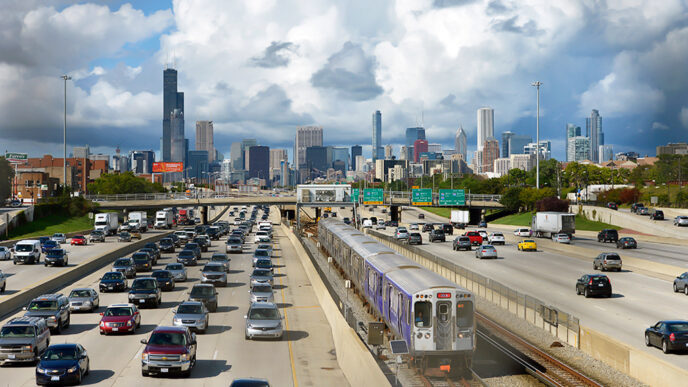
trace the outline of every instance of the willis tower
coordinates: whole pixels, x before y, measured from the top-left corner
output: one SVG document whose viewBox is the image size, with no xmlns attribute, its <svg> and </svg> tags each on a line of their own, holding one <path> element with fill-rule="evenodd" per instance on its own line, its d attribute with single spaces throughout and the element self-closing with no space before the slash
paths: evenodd
<svg viewBox="0 0 688 387">
<path fill-rule="evenodd" d="M 163 161 L 167 162 L 172 161 L 183 161 L 181 160 L 172 160 L 171 154 L 172 144 L 172 133 L 171 116 L 177 109 L 177 114 L 181 113 L 183 118 L 184 106 L 184 92 L 177 92 L 177 70 L 172 68 L 166 68 L 163 73 L 163 119 L 162 156 Z"/>
</svg>

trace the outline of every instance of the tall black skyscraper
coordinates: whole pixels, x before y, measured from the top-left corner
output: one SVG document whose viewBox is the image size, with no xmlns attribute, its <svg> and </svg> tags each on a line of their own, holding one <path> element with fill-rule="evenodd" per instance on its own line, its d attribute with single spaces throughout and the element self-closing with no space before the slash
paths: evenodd
<svg viewBox="0 0 688 387">
<path fill-rule="evenodd" d="M 357 169 L 356 160 L 356 156 L 358 156 L 362 155 L 362 146 L 358 145 L 355 145 L 351 147 L 351 170 L 356 171 Z"/>
<path fill-rule="evenodd" d="M 166 68 L 163 73 L 163 130 L 161 154 L 163 161 L 171 161 L 171 147 L 172 142 L 171 129 L 171 115 L 177 108 L 183 117 L 184 110 L 184 92 L 177 92 L 177 70 L 170 68 Z"/>
</svg>

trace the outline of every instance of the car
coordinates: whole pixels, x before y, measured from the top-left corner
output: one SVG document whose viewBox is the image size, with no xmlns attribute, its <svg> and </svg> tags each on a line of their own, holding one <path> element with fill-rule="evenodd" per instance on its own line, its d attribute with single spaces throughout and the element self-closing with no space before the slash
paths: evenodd
<svg viewBox="0 0 688 387">
<path fill-rule="evenodd" d="M 110 304 L 103 313 L 100 313 L 101 317 L 99 324 L 99 334 L 104 335 L 123 332 L 128 333 L 135 333 L 136 329 L 140 327 L 141 323 L 141 314 L 137 306 L 131 303 Z"/>
<path fill-rule="evenodd" d="M 607 208 L 614 210 L 618 210 L 618 204 L 614 202 L 609 202 L 606 204 Z"/>
<path fill-rule="evenodd" d="M 132 239 L 136 239 L 141 240 L 142 237 L 141 234 L 140 230 L 133 229 L 129 231 L 130 234 Z"/>
<path fill-rule="evenodd" d="M 269 253 L 271 257 L 273 252 L 273 248 L 272 244 L 264 243 L 257 245 L 256 250 L 260 249 L 265 250 L 267 250 Z"/>
<path fill-rule="evenodd" d="M 186 267 L 181 263 L 168 263 L 163 269 L 170 272 L 174 278 L 176 282 L 184 282 L 188 280 Z"/>
<path fill-rule="evenodd" d="M 278 308 L 274 303 L 261 302 L 259 303 L 252 303 L 245 318 L 246 319 L 245 332 L 245 339 L 249 340 L 257 338 L 268 338 L 281 339 L 283 335 L 282 318 Z"/>
<path fill-rule="evenodd" d="M 197 260 L 201 260 L 201 249 L 200 245 L 194 242 L 189 242 L 184 246 L 184 250 L 191 250 L 195 255 Z"/>
<path fill-rule="evenodd" d="M 76 235 L 71 238 L 71 243 L 69 244 L 73 246 L 76 245 L 87 245 L 87 240 L 85 236 L 81 235 Z"/>
<path fill-rule="evenodd" d="M 418 219 L 425 219 L 425 214 L 421 213 L 418 214 Z"/>
<path fill-rule="evenodd" d="M 650 209 L 646 207 L 640 207 L 636 210 L 636 214 L 641 215 L 650 215 Z"/>
<path fill-rule="evenodd" d="M 160 244 L 159 248 L 160 252 L 173 253 L 175 252 L 175 244 L 172 238 L 162 238 L 159 243 Z"/>
<path fill-rule="evenodd" d="M 463 236 L 465 236 L 469 238 L 471 242 L 472 245 L 476 245 L 477 246 L 482 245 L 483 242 L 483 238 L 478 231 L 468 231 L 468 232 L 464 232 Z"/>
<path fill-rule="evenodd" d="M 650 219 L 653 220 L 664 220 L 664 214 L 662 210 L 654 209 L 656 210 L 652 210 L 650 214 Z"/>
<path fill-rule="evenodd" d="M 483 239 L 483 243 L 484 242 L 488 240 L 488 235 L 487 231 L 483 230 L 476 230 L 474 231 L 478 232 Z"/>
<path fill-rule="evenodd" d="M 54 233 L 50 240 L 52 240 L 60 244 L 66 243 L 66 237 L 64 233 Z"/>
<path fill-rule="evenodd" d="M 616 243 L 616 247 L 618 248 L 625 249 L 630 248 L 637 249 L 637 243 L 635 239 L 631 237 L 621 237 Z"/>
<path fill-rule="evenodd" d="M 136 270 L 135 263 L 133 259 L 128 257 L 122 257 L 124 258 L 119 258 L 113 263 L 112 271 L 118 272 L 122 272 L 126 278 L 132 278 L 136 277 Z"/>
<path fill-rule="evenodd" d="M 60 248 L 60 247 L 59 243 L 53 240 L 49 240 L 47 241 L 41 245 L 41 249 L 43 253 L 46 253 L 51 250 L 54 249 Z"/>
<path fill-rule="evenodd" d="M 71 319 L 71 314 L 67 297 L 60 293 L 55 294 L 46 294 L 38 296 L 31 301 L 28 306 L 22 308 L 26 312 L 23 317 L 37 317 L 44 318 L 48 327 L 56 333 L 61 333 L 63 329 L 69 327 Z"/>
<path fill-rule="evenodd" d="M 680 227 L 683 226 L 688 226 L 688 216 L 684 216 L 680 215 L 674 218 L 673 224 Z"/>
<path fill-rule="evenodd" d="M 93 312 L 98 309 L 100 303 L 98 292 L 91 288 L 74 288 L 70 293 L 68 297 L 70 311 L 81 311 L 86 310 L 90 312 Z"/>
<path fill-rule="evenodd" d="M 620 271 L 622 267 L 622 261 L 619 255 L 615 253 L 602 253 L 593 259 L 593 269 L 596 270 L 607 271 L 611 270 Z"/>
<path fill-rule="evenodd" d="M 209 283 L 216 284 L 225 288 L 227 284 L 227 273 L 223 264 L 222 263 L 208 262 L 203 268 L 201 272 L 201 283 Z"/>
<path fill-rule="evenodd" d="M 234 236 L 227 239 L 225 252 L 230 253 L 241 253 L 243 252 L 243 248 L 242 239 L 238 237 Z"/>
<path fill-rule="evenodd" d="M 99 230 L 95 230 L 90 232 L 89 237 L 89 241 L 93 243 L 94 242 L 105 242 L 105 233 Z"/>
<path fill-rule="evenodd" d="M 160 287 L 162 291 L 170 291 L 174 290 L 175 286 L 175 282 L 174 277 L 170 271 L 164 270 L 154 270 L 150 275 L 157 280 Z"/>
<path fill-rule="evenodd" d="M 209 325 L 209 311 L 202 302 L 192 301 L 184 301 L 172 312 L 174 313 L 173 320 L 173 326 L 186 327 L 193 331 L 201 333 L 205 333 Z"/>
<path fill-rule="evenodd" d="M 250 295 L 250 303 L 259 302 L 274 302 L 274 294 L 272 286 L 268 284 L 264 284 L 260 285 L 252 286 L 250 290 L 248 291 Z"/>
<path fill-rule="evenodd" d="M 419 231 L 420 229 L 418 224 L 414 223 L 412 224 L 410 224 L 408 230 L 415 231 Z"/>
<path fill-rule="evenodd" d="M 155 307 L 159 306 L 161 302 L 161 290 L 158 281 L 152 277 L 139 277 L 133 281 L 129 291 L 128 298 L 129 302 L 136 305 L 146 306 L 151 305 Z"/>
<path fill-rule="evenodd" d="M 159 248 L 157 244 L 153 242 L 149 242 L 144 245 L 144 248 L 153 250 L 153 262 L 157 264 L 157 260 L 161 258 L 161 253 Z"/>
<path fill-rule="evenodd" d="M 630 210 L 632 213 L 636 213 L 639 208 L 643 208 L 644 206 L 644 204 L 642 203 L 634 203 L 633 205 L 632 203 Z"/>
<path fill-rule="evenodd" d="M 409 234 L 406 228 L 402 227 L 398 227 L 396 230 L 394 235 L 395 239 L 399 240 L 403 240 L 408 239 L 409 235 Z"/>
<path fill-rule="evenodd" d="M 408 239 L 407 237 L 406 242 L 410 245 L 422 245 L 422 236 L 419 232 L 408 233 Z"/>
<path fill-rule="evenodd" d="M 441 225 L 442 230 L 444 231 L 445 235 L 453 235 L 453 232 L 454 228 L 451 223 L 446 223 Z"/>
<path fill-rule="evenodd" d="M 137 253 L 146 253 L 149 255 L 151 262 L 151 266 L 157 264 L 157 260 L 156 251 L 150 248 L 145 247 L 140 249 L 139 249 Z"/>
<path fill-rule="evenodd" d="M 18 199 L 14 199 L 10 200 L 9 203 L 8 203 L 10 207 L 20 207 L 22 205 L 22 201 Z"/>
<path fill-rule="evenodd" d="M 58 265 L 62 267 L 67 266 L 69 261 L 67 252 L 63 249 L 50 249 L 46 254 L 44 261 L 44 266 L 54 266 Z"/>
<path fill-rule="evenodd" d="M 461 250 L 465 250 L 470 251 L 472 248 L 472 244 L 471 239 L 467 236 L 458 236 L 453 240 L 452 245 L 452 249 L 455 251 Z"/>
<path fill-rule="evenodd" d="M 514 231 L 514 236 L 521 237 L 532 237 L 532 232 L 530 229 L 526 228 L 519 228 Z"/>
<path fill-rule="evenodd" d="M 602 243 L 606 242 L 610 242 L 615 243 L 619 240 L 618 231 L 614 229 L 603 229 L 598 233 L 597 237 L 597 241 Z"/>
<path fill-rule="evenodd" d="M 207 252 L 209 247 L 208 239 L 205 238 L 199 235 L 194 238 L 193 239 L 193 243 L 197 244 L 201 250 L 201 252 Z"/>
<path fill-rule="evenodd" d="M 254 378 L 242 378 L 238 379 L 234 379 L 230 385 L 230 387 L 270 387 L 269 383 L 266 379 Z"/>
<path fill-rule="evenodd" d="M 50 341 L 51 334 L 46 322 L 43 318 L 35 317 L 17 317 L 11 319 L 0 328 L 0 362 L 4 365 L 11 363 L 36 362 L 41 354 L 48 348 Z"/>
<path fill-rule="evenodd" d="M 132 236 L 130 232 L 126 231 L 121 231 L 118 236 L 118 241 L 121 242 L 131 242 L 132 238 Z"/>
<path fill-rule="evenodd" d="M 230 263 L 229 259 L 226 254 L 222 253 L 215 253 L 210 257 L 210 262 L 218 263 L 222 264 L 223 268 L 226 273 L 229 273 L 230 269 Z"/>
<path fill-rule="evenodd" d="M 11 252 L 9 248 L 5 246 L 0 246 L 0 260 L 10 260 L 11 258 Z"/>
<path fill-rule="evenodd" d="M 504 235 L 500 232 L 494 232 L 488 236 L 488 243 L 495 245 L 499 244 L 500 245 L 505 245 L 505 239 Z"/>
<path fill-rule="evenodd" d="M 120 272 L 116 272 L 106 272 L 100 280 L 99 285 L 99 291 L 102 293 L 106 292 L 119 291 L 125 291 L 128 287 L 128 283 L 124 273 Z"/>
<path fill-rule="evenodd" d="M 254 243 L 266 243 L 271 242 L 271 238 L 267 231 L 257 231 L 254 238 Z"/>
<path fill-rule="evenodd" d="M 344 223 L 348 225 L 352 224 L 351 223 L 351 219 L 347 217 L 344 217 L 343 220 Z"/>
<path fill-rule="evenodd" d="M 434 225 L 430 223 L 426 224 L 425 223 L 422 227 L 422 232 L 430 232 L 434 230 Z"/>
<path fill-rule="evenodd" d="M 476 249 L 475 257 L 481 259 L 486 258 L 498 258 L 498 254 L 496 249 L 493 245 L 484 244 Z"/>
<path fill-rule="evenodd" d="M 390 227 L 397 227 L 399 226 L 398 221 L 394 220 L 391 220 L 387 222 L 387 226 Z"/>
<path fill-rule="evenodd" d="M 673 282 L 673 288 L 674 292 L 684 292 L 684 294 L 688 296 L 688 272 L 685 272 L 675 278 Z"/>
<path fill-rule="evenodd" d="M 50 237 L 46 236 L 41 236 L 43 237 L 39 237 L 38 239 L 42 247 L 46 242 L 51 240 Z"/>
<path fill-rule="evenodd" d="M 144 251 L 138 251 L 133 254 L 131 258 L 133 259 L 135 266 L 136 272 L 144 272 L 151 271 L 153 264 L 152 259 L 149 253 Z"/>
<path fill-rule="evenodd" d="M 173 234 L 170 234 L 166 237 L 172 239 L 173 242 L 175 247 L 181 247 L 181 243 L 182 243 L 179 237 L 176 233 L 171 233 Z M 163 239 L 165 239 L 164 237 Z"/>
<path fill-rule="evenodd" d="M 429 240 L 431 243 L 437 241 L 441 242 L 445 242 L 446 241 L 446 237 L 442 229 L 435 229 L 430 232 L 429 236 Z"/>
<path fill-rule="evenodd" d="M 601 295 L 609 298 L 612 294 L 612 289 L 611 282 L 606 275 L 596 274 L 586 274 L 579 278 L 576 283 L 576 295 L 583 295 L 587 298 L 597 295 Z"/>
<path fill-rule="evenodd" d="M 380 221 L 376 224 L 375 229 L 376 230 L 386 230 L 386 226 L 384 222 L 382 221 Z"/>
<path fill-rule="evenodd" d="M 180 374 L 185 377 L 190 376 L 196 363 L 197 342 L 195 333 L 193 333 L 186 327 L 175 327 L 159 326 L 153 330 L 149 339 L 142 339 L 141 343 L 146 345 L 142 353 L 141 370 L 143 376 L 148 376 L 151 374 Z"/>
<path fill-rule="evenodd" d="M 179 252 L 177 258 L 177 262 L 186 266 L 196 266 L 197 264 L 197 257 L 195 253 L 191 250 L 186 249 Z"/>
<path fill-rule="evenodd" d="M 181 246 L 181 243 L 185 243 L 189 241 L 190 239 L 188 235 L 185 231 L 177 231 L 173 234 L 176 235 L 180 242 L 180 245 L 176 246 L 179 247 Z"/>
<path fill-rule="evenodd" d="M 274 274 L 274 266 L 271 259 L 267 258 L 265 259 L 259 259 L 256 261 L 254 266 L 255 268 L 268 269 Z"/>
<path fill-rule="evenodd" d="M 55 344 L 48 347 L 39 360 L 35 370 L 35 379 L 37 385 L 53 384 L 63 384 L 80 385 L 87 374 L 88 376 L 90 369 L 90 359 L 86 350 L 82 345 L 74 343 L 66 343 L 64 344 Z"/>
<path fill-rule="evenodd" d="M 663 353 L 666 354 L 673 351 L 684 351 L 688 350 L 688 321 L 682 320 L 664 320 L 658 322 L 645 330 L 645 342 L 646 346 L 655 346 L 662 349 Z"/>
<path fill-rule="evenodd" d="M 571 240 L 571 239 L 568 234 L 564 233 L 557 233 L 552 235 L 552 241 L 554 242 L 566 244 L 570 244 Z"/>
<path fill-rule="evenodd" d="M 6 289 L 6 277 L 4 273 L 0 269 L 0 293 L 4 293 Z"/>
<path fill-rule="evenodd" d="M 517 245 L 517 249 L 520 251 L 537 251 L 537 245 L 535 241 L 530 239 L 525 239 L 520 241 Z"/>
<path fill-rule="evenodd" d="M 189 301 L 193 301 L 202 302 L 210 312 L 216 312 L 218 307 L 218 301 L 217 296 L 218 294 L 213 284 L 195 284 L 189 293 Z"/>
<path fill-rule="evenodd" d="M 258 259 L 269 259 L 271 258 L 271 254 L 268 250 L 256 249 L 253 254 L 252 259 L 252 266 L 256 267 L 255 266 L 255 264 Z"/>
<path fill-rule="evenodd" d="M 261 284 L 267 284 L 274 285 L 274 280 L 271 270 L 255 268 L 251 274 L 250 279 L 250 287 L 255 286 Z"/>
</svg>

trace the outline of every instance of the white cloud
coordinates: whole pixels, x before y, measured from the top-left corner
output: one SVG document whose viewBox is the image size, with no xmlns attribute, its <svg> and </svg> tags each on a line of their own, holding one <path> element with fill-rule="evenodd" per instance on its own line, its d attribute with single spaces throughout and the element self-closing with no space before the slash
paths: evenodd
<svg viewBox="0 0 688 387">
<path fill-rule="evenodd" d="M 667 125 L 663 123 L 659 122 L 653 122 L 652 125 L 652 129 L 654 130 L 658 130 L 665 131 L 670 129 L 671 128 Z"/>
</svg>

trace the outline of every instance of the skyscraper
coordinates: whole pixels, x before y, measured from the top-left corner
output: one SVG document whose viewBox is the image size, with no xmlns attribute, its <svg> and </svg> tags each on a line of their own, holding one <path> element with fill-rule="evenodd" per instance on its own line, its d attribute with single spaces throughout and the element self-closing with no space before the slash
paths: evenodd
<svg viewBox="0 0 688 387">
<path fill-rule="evenodd" d="M 477 144 L 478 150 L 482 150 L 486 140 L 494 137 L 494 110 L 488 107 L 484 107 L 477 110 Z"/>
<path fill-rule="evenodd" d="M 612 145 L 600 145 L 598 150 L 599 158 L 599 162 L 601 163 L 607 161 L 613 160 L 613 149 Z"/>
<path fill-rule="evenodd" d="M 175 108 L 170 114 L 170 153 L 168 161 L 175 162 L 185 162 L 186 157 L 184 131 L 184 114 L 181 109 Z"/>
<path fill-rule="evenodd" d="M 482 154 L 482 164 L 481 173 L 494 172 L 494 161 L 499 158 L 499 146 L 498 141 L 494 137 L 490 137 L 485 140 L 483 145 Z"/>
<path fill-rule="evenodd" d="M 392 159 L 393 155 L 393 150 L 392 145 L 385 145 L 384 150 L 384 159 Z"/>
<path fill-rule="evenodd" d="M 599 114 L 598 110 L 593 109 L 589 118 L 586 118 L 586 136 L 590 138 L 590 151 L 591 161 L 596 162 L 596 163 L 600 161 L 599 152 L 599 146 L 604 144 L 604 135 L 602 129 L 602 118 Z"/>
<path fill-rule="evenodd" d="M 526 153 L 524 147 L 533 141 L 531 136 L 514 134 L 510 136 L 508 148 L 510 157 L 513 154 L 522 154 Z"/>
<path fill-rule="evenodd" d="M 566 128 L 567 149 L 566 150 L 566 161 L 574 161 L 575 155 L 571 152 L 575 150 L 575 146 L 572 148 L 569 144 L 571 138 L 577 137 L 581 136 L 581 128 L 575 124 L 567 123 Z"/>
<path fill-rule="evenodd" d="M 161 156 L 164 161 L 171 161 L 171 150 L 172 146 L 171 133 L 171 115 L 175 109 L 179 109 L 183 116 L 184 108 L 184 93 L 177 91 L 177 78 L 178 74 L 176 69 L 170 68 L 166 68 L 163 72 L 163 130 Z"/>
<path fill-rule="evenodd" d="M 416 140 L 420 139 L 425 140 L 425 129 L 421 127 L 406 128 L 406 137 L 405 135 L 407 155 L 406 160 L 414 160 L 414 154 L 413 145 Z"/>
<path fill-rule="evenodd" d="M 357 156 L 361 156 L 362 154 L 362 147 L 359 145 L 355 145 L 351 147 L 351 157 L 352 165 L 351 170 L 355 171 L 359 170 L 357 168 Z"/>
<path fill-rule="evenodd" d="M 215 160 L 215 152 L 213 134 L 213 121 L 196 121 L 196 150 L 204 150 L 208 151 L 209 157 L 209 164 Z"/>
<path fill-rule="evenodd" d="M 256 146 L 247 147 L 249 164 L 249 172 L 248 177 L 252 178 L 256 177 L 262 179 L 269 180 L 269 158 L 270 148 L 266 146 Z"/>
<path fill-rule="evenodd" d="M 413 147 L 414 154 L 413 159 L 414 162 L 419 162 L 421 153 L 428 152 L 428 141 L 423 139 L 419 139 L 414 142 Z"/>
<path fill-rule="evenodd" d="M 296 131 L 294 146 L 294 166 L 298 169 L 304 167 L 306 163 L 306 154 L 305 152 L 306 148 L 313 146 L 322 146 L 323 142 L 323 128 L 319 126 L 299 126 Z"/>
<path fill-rule="evenodd" d="M 339 162 L 343 163 L 344 170 L 342 171 L 345 172 L 349 167 L 349 149 L 345 147 L 332 147 L 332 167 L 336 169 L 334 166 L 334 162 Z"/>
<path fill-rule="evenodd" d="M 244 170 L 244 162 L 243 160 L 244 154 L 242 150 L 242 143 L 238 142 L 232 142 L 230 149 L 230 154 L 232 170 L 235 171 Z"/>
<path fill-rule="evenodd" d="M 455 147 L 456 153 L 463 155 L 463 159 L 467 161 L 467 137 L 465 132 L 461 126 L 456 132 L 455 139 Z"/>
<path fill-rule="evenodd" d="M 384 158 L 381 142 L 381 112 L 378 110 L 373 113 L 372 118 L 372 156 L 373 162 L 379 158 Z"/>
<path fill-rule="evenodd" d="M 502 133 L 502 140 L 501 147 L 502 145 L 501 156 L 503 158 L 508 158 L 510 154 L 509 142 L 510 138 L 514 135 L 514 133 L 510 131 L 506 131 Z"/>
<path fill-rule="evenodd" d="M 590 140 L 588 137 L 580 136 L 576 136 L 567 138 L 567 161 L 571 162 L 573 161 L 578 162 L 590 159 Z"/>
<path fill-rule="evenodd" d="M 276 177 L 281 175 L 282 166 L 283 162 L 288 162 L 288 157 L 286 149 L 270 149 L 269 164 L 270 172 L 270 180 L 273 181 Z"/>
</svg>

